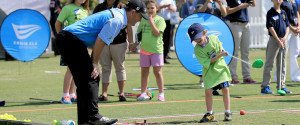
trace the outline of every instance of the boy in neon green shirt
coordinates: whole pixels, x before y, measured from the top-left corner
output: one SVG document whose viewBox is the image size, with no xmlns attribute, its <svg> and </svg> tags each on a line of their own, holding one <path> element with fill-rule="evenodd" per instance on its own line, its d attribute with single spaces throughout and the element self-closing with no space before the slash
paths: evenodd
<svg viewBox="0 0 300 125">
<path fill-rule="evenodd" d="M 214 118 L 212 106 L 213 102 L 212 97 L 212 91 L 214 90 L 221 89 L 223 94 L 223 99 L 225 110 L 225 116 L 224 121 L 231 121 L 232 117 L 231 119 L 232 114 L 230 111 L 230 107 L 229 86 L 229 82 L 227 81 L 231 81 L 231 77 L 229 69 L 225 61 L 223 56 L 227 56 L 229 54 L 225 51 L 223 51 L 222 43 L 219 40 L 217 36 L 213 35 L 206 36 L 207 32 L 202 25 L 198 23 L 194 23 L 189 27 L 188 32 L 189 36 L 191 40 L 197 43 L 194 49 L 195 54 L 198 60 L 203 67 L 203 74 L 202 76 L 204 80 L 205 94 L 205 98 L 207 110 L 207 112 L 204 116 L 200 121 L 201 123 L 214 121 Z"/>
</svg>

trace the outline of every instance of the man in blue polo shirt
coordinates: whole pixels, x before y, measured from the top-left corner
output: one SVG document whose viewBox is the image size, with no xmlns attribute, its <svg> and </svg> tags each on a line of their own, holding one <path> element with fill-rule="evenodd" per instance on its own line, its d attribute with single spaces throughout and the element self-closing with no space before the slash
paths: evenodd
<svg viewBox="0 0 300 125">
<path fill-rule="evenodd" d="M 249 61 L 249 56 L 250 36 L 250 29 L 248 12 L 247 8 L 251 6 L 254 7 L 256 3 L 256 0 L 226 0 L 227 4 L 227 14 L 228 14 L 227 18 L 230 22 L 229 24 L 231 31 L 232 31 L 235 43 L 235 51 L 234 56 L 238 57 L 238 51 L 240 47 L 241 54 L 241 58 L 246 61 Z M 251 78 L 250 71 L 250 67 L 248 64 L 242 63 L 242 67 L 243 83 L 248 84 L 252 84 L 257 82 Z M 232 84 L 237 84 L 239 83 L 238 78 L 237 71 L 236 73 L 237 64 L 237 60 L 233 58 L 229 66 L 231 72 L 232 78 Z"/>
<path fill-rule="evenodd" d="M 134 25 L 143 18 L 148 19 L 146 12 L 146 7 L 144 3 L 140 0 L 129 0 L 126 5 L 125 9 L 119 9 L 115 8 L 108 10 L 103 11 L 92 15 L 69 26 L 64 28 L 62 32 L 58 34 L 57 40 L 58 48 L 61 54 L 64 58 L 66 62 L 69 67 L 74 79 L 75 83 L 77 87 L 77 104 L 78 124 L 100 125 L 105 124 L 104 125 L 117 123 L 118 119 L 111 119 L 104 117 L 98 113 L 98 108 L 97 101 L 98 103 L 99 73 L 100 73 L 98 65 L 101 52 L 104 46 L 110 44 L 120 31 L 120 30 L 125 28 L 127 25 L 132 26 Z M 92 48 L 93 52 L 92 57 L 88 54 L 87 48 Z"/>
</svg>

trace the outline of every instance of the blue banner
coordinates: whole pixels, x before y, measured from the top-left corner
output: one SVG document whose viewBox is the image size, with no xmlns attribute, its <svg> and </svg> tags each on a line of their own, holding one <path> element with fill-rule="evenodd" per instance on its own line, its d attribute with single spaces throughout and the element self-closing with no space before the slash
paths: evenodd
<svg viewBox="0 0 300 125">
<path fill-rule="evenodd" d="M 208 35 L 213 34 L 217 35 L 222 43 L 223 43 L 223 47 L 229 54 L 233 55 L 234 51 L 234 41 L 233 36 L 229 28 L 225 22 L 219 18 L 211 14 L 205 13 L 198 13 L 189 16 L 186 18 L 180 23 L 176 32 L 175 43 L 175 50 L 178 58 L 181 63 L 187 70 L 195 75 L 200 76 L 202 75 L 202 66 L 198 61 L 194 53 L 194 46 L 196 46 L 191 43 L 191 41 L 187 32 L 188 28 L 194 23 L 199 23 L 205 27 L 208 31 Z M 226 63 L 229 64 L 232 58 L 231 56 L 226 56 L 225 59 Z"/>
<path fill-rule="evenodd" d="M 11 56 L 20 61 L 26 62 L 31 61 L 43 54 L 49 43 L 50 37 L 50 28 L 48 22 L 44 16 L 40 13 L 37 11 L 29 9 L 19 9 L 9 14 L 4 20 L 1 27 L 1 41 L 4 48 Z"/>
</svg>

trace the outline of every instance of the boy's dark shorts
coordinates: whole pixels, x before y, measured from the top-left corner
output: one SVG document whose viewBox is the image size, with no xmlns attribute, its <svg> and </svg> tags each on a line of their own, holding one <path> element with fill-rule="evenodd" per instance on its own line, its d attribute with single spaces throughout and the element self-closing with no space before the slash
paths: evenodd
<svg viewBox="0 0 300 125">
<path fill-rule="evenodd" d="M 213 90 L 220 90 L 224 88 L 229 87 L 229 82 L 227 81 L 222 83 L 221 83 L 216 86 L 211 89 Z"/>
</svg>

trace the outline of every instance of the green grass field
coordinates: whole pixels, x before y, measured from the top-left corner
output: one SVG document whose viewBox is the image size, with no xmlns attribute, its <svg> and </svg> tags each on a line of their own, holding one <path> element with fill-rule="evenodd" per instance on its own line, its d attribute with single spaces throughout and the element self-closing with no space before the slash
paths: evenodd
<svg viewBox="0 0 300 125">
<path fill-rule="evenodd" d="M 16 61 L 0 61 L 0 100 L 6 100 L 6 107 L 0 107 L 0 115 L 6 113 L 14 115 L 18 120 L 29 119 L 33 122 L 51 124 L 53 120 L 73 119 L 75 122 L 77 118 L 76 111 L 76 105 L 50 104 L 49 100 L 59 100 L 62 95 L 62 85 L 63 78 L 66 68 L 59 66 L 59 57 L 44 57 L 28 63 L 24 63 Z M 166 102 L 158 102 L 155 96 L 153 100 L 145 102 L 138 102 L 134 99 L 128 98 L 128 102 L 118 102 L 118 97 L 114 96 L 109 96 L 109 102 L 103 103 L 99 103 L 100 109 L 100 113 L 107 117 L 119 119 L 119 124 L 142 122 L 145 120 L 150 123 L 169 124 L 200 124 L 198 122 L 206 110 L 204 98 L 204 89 L 199 86 L 199 77 L 193 75 L 183 68 L 176 58 L 169 61 L 172 63 L 164 66 L 163 70 L 166 92 L 165 90 Z M 272 95 L 260 95 L 260 84 L 250 85 L 239 84 L 230 87 L 231 95 L 231 109 L 233 113 L 233 121 L 229 122 L 223 122 L 224 116 L 224 108 L 222 100 L 222 96 L 214 96 L 214 102 L 213 106 L 217 121 L 209 124 L 225 124 L 246 125 L 250 124 L 257 125 L 296 125 L 300 123 L 300 83 L 291 82 L 289 78 L 289 66 L 287 69 L 287 85 L 293 94 L 284 96 Z M 139 92 L 131 89 L 140 87 L 140 71 L 138 59 L 138 54 L 127 54 L 126 61 L 127 77 L 126 92 L 137 93 Z M 250 51 L 251 61 L 261 57 L 264 60 L 266 50 L 256 49 Z M 251 69 L 252 77 L 261 83 L 263 67 L 262 69 Z M 113 81 L 110 86 L 109 91 L 110 94 L 117 95 L 118 90 L 114 74 Z M 157 87 L 154 76 L 151 69 L 149 87 Z M 241 109 L 246 110 L 246 115 L 238 115 Z M 276 84 L 272 83 L 271 87 L 274 93 Z M 238 73 L 241 74 L 240 66 L 238 66 Z M 29 98 L 44 99 L 42 100 L 33 100 Z M 174 51 L 171 57 L 176 57 Z M 240 79 L 242 82 L 242 77 L 240 74 Z M 159 91 L 154 91 L 156 95 Z"/>
</svg>

